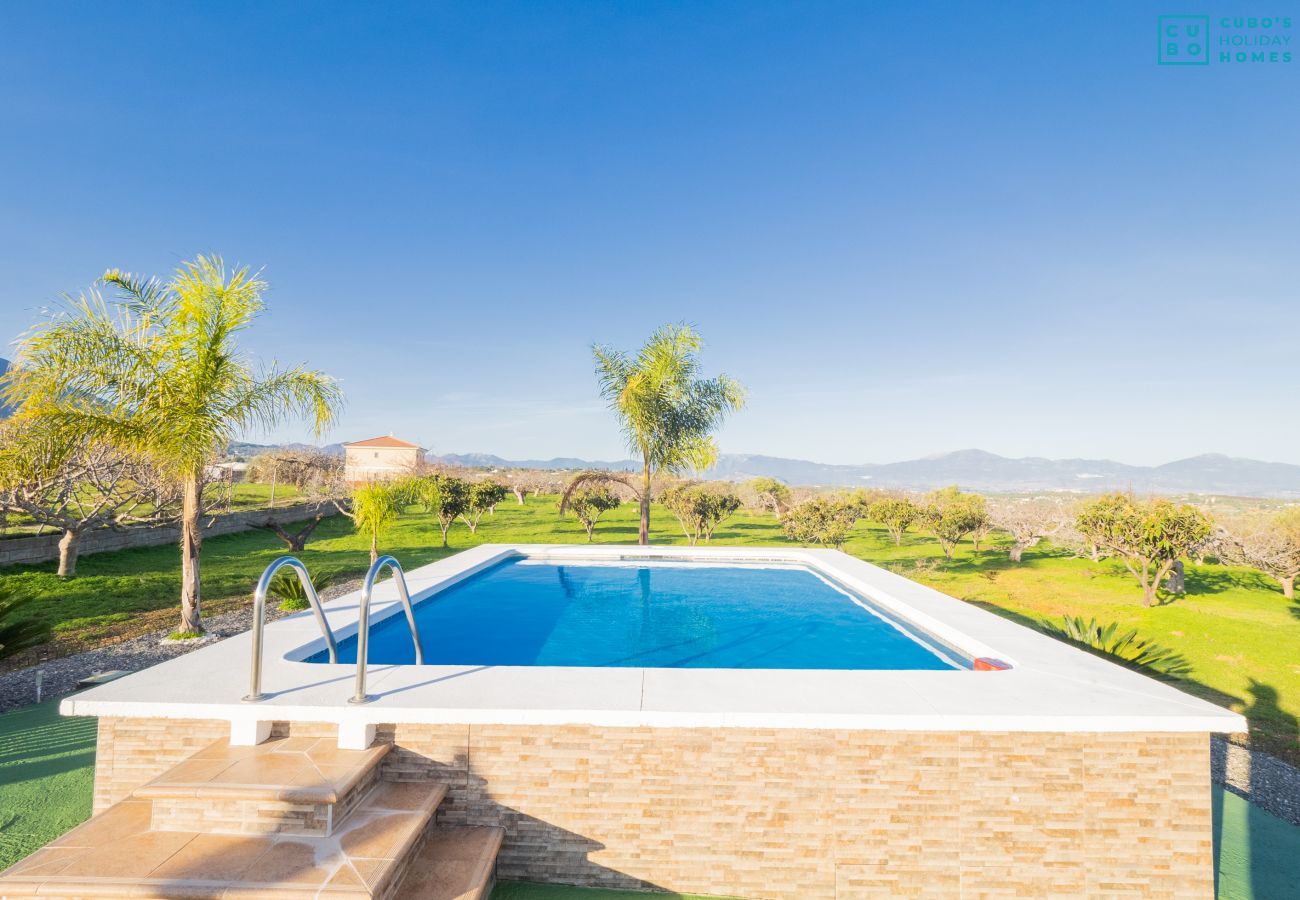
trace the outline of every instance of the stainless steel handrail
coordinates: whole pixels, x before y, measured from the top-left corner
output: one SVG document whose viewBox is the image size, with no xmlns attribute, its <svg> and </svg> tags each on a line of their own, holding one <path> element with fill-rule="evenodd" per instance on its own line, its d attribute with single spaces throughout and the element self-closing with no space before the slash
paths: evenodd
<svg viewBox="0 0 1300 900">
<path fill-rule="evenodd" d="M 360 604 L 357 638 L 357 669 L 355 694 L 347 701 L 352 704 L 366 703 L 371 699 L 366 693 L 366 672 L 368 643 L 370 602 L 375 582 L 382 570 L 386 567 L 392 570 L 410 630 L 414 646 L 416 665 L 423 665 L 423 650 L 403 570 L 395 557 L 385 555 L 374 562 L 365 578 Z"/>
<path fill-rule="evenodd" d="M 266 698 L 261 689 L 261 681 L 266 598 L 273 578 L 282 568 L 289 567 L 295 570 L 327 644 L 329 663 L 337 663 L 337 648 L 333 634 L 325 617 L 319 598 L 304 564 L 295 557 L 283 556 L 272 562 L 264 571 L 257 585 L 254 596 L 251 683 L 250 693 L 241 699 L 245 702 L 257 702 Z"/>
</svg>

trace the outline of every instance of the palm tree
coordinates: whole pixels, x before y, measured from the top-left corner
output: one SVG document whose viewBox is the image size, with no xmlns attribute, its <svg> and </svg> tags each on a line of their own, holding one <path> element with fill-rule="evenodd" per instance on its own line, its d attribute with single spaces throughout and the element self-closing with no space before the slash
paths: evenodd
<svg viewBox="0 0 1300 900">
<path fill-rule="evenodd" d="M 229 274 L 220 258 L 202 256 L 181 266 L 167 282 L 110 269 L 101 281 L 117 290 L 122 300 L 110 306 L 94 288 L 25 334 L 3 395 L 19 407 L 18 416 L 35 418 L 70 437 L 107 444 L 149 460 L 181 485 L 181 633 L 201 633 L 200 567 L 202 492 L 208 465 L 237 435 L 252 429 L 271 429 L 292 416 L 306 416 L 319 434 L 335 419 L 343 398 L 334 379 L 302 367 L 257 367 L 236 342 L 263 309 L 264 281 L 244 267 Z"/>
<path fill-rule="evenodd" d="M 700 379 L 698 354 L 702 341 L 688 324 L 665 325 L 656 331 L 635 356 L 601 346 L 593 347 L 600 390 L 620 419 L 629 449 L 641 456 L 642 468 L 639 486 L 609 473 L 585 473 L 574 480 L 565 496 L 593 481 L 614 481 L 631 486 L 640 504 L 639 544 L 648 544 L 652 481 L 659 472 L 703 471 L 717 462 L 717 446 L 711 435 L 721 424 L 727 414 L 744 406 L 745 392 L 740 383 L 724 374 L 712 379 Z"/>
<path fill-rule="evenodd" d="M 357 487 L 353 493 L 350 508 L 338 507 L 352 520 L 356 531 L 367 536 L 370 542 L 370 562 L 372 567 L 379 557 L 379 536 L 399 519 L 408 498 L 409 486 L 402 484 L 397 485 L 374 482 Z"/>
</svg>

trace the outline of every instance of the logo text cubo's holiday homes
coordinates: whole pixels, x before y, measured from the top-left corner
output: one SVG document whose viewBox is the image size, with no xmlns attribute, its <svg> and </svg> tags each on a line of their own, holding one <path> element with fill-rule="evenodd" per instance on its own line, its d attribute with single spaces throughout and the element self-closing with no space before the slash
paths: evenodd
<svg viewBox="0 0 1300 900">
<path fill-rule="evenodd" d="M 1232 65 L 1249 64 L 1264 65 L 1291 64 L 1294 58 L 1294 38 L 1293 19 L 1289 16 L 1257 16 L 1163 15 L 1158 17 L 1158 61 L 1160 65 L 1181 66 L 1206 66 L 1212 63 Z"/>
</svg>

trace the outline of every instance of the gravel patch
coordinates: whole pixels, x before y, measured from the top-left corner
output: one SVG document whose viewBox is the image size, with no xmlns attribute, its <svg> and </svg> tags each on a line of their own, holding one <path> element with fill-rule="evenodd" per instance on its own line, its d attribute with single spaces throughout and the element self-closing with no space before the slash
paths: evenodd
<svg viewBox="0 0 1300 900">
<path fill-rule="evenodd" d="M 204 647 L 216 640 L 227 638 L 249 630 L 252 626 L 252 600 L 236 610 L 204 618 L 210 640 L 166 642 L 174 627 L 132 638 L 113 645 L 61 658 L 0 675 L 0 713 L 37 703 L 36 687 L 37 671 L 42 673 L 41 700 L 51 700 L 74 692 L 78 681 L 92 674 L 114 670 L 135 672 Z M 320 593 L 325 602 L 359 589 L 360 579 L 331 586 Z M 276 604 L 268 603 L 267 618 L 269 622 L 290 614 L 280 612 Z"/>
<path fill-rule="evenodd" d="M 1253 750 L 1213 736 L 1211 744 L 1211 766 L 1213 779 L 1244 798 L 1290 824 L 1300 826 L 1300 769 L 1261 751 Z"/>
</svg>

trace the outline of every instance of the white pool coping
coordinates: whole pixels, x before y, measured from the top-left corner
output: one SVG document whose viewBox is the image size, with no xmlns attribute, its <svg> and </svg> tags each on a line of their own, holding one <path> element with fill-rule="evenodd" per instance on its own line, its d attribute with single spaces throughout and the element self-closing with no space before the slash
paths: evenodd
<svg viewBox="0 0 1300 900">
<path fill-rule="evenodd" d="M 560 561 L 666 559 L 783 563 L 808 566 L 972 657 L 993 657 L 1013 664 L 1009 671 L 883 671 L 374 665 L 369 669 L 367 705 L 349 705 L 356 667 L 297 661 L 325 644 L 310 611 L 287 617 L 266 626 L 263 686 L 267 699 L 255 704 L 240 700 L 249 692 L 251 633 L 244 633 L 63 700 L 63 715 L 229 720 L 235 733 L 263 733 L 273 720 L 340 724 L 340 732 L 400 723 L 772 728 L 871 730 L 1040 732 L 1245 732 L 1244 717 L 838 551 L 782 548 L 537 545 L 481 545 L 406 573 L 413 599 L 426 596 L 498 562 L 519 555 Z M 359 591 L 326 603 L 326 617 L 340 642 L 357 631 Z M 376 587 L 371 621 L 401 613 L 392 581 Z"/>
</svg>

